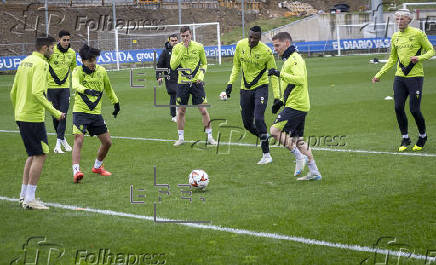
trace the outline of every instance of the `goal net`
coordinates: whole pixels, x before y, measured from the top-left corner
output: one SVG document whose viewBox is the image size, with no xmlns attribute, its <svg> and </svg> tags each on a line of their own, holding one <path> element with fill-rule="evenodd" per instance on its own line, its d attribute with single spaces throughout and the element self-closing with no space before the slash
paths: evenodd
<svg viewBox="0 0 436 265">
<path fill-rule="evenodd" d="M 220 30 L 218 21 L 209 23 L 202 23 L 169 25 L 148 26 L 140 25 L 133 25 L 126 27 L 121 27 L 111 31 L 99 32 L 97 38 L 97 45 L 103 52 L 99 63 L 105 64 L 108 69 L 113 69 L 138 68 L 142 67 L 153 66 L 164 47 L 165 43 L 170 35 L 175 34 L 179 35 L 179 42 L 181 41 L 179 31 L 182 26 L 189 26 L 192 32 L 192 40 L 202 43 L 204 45 L 206 54 L 208 60 L 208 64 L 221 64 L 221 57 Z"/>
</svg>

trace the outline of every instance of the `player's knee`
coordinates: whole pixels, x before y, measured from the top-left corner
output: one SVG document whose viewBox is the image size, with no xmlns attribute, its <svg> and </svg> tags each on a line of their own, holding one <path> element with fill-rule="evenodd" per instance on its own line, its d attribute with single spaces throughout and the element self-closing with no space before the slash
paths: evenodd
<svg viewBox="0 0 436 265">
<path fill-rule="evenodd" d="M 103 143 L 106 148 L 110 148 L 112 145 L 112 141 L 109 137 L 109 139 L 106 139 L 104 143 Z"/>
<path fill-rule="evenodd" d="M 186 111 L 186 108 L 180 107 L 179 108 L 178 106 L 177 111 L 180 115 L 184 115 Z"/>
<path fill-rule="evenodd" d="M 276 137 L 280 135 L 281 131 L 277 128 L 273 126 L 271 126 L 270 130 L 270 134 L 274 137 Z"/>
<path fill-rule="evenodd" d="M 208 113 L 206 108 L 202 107 L 200 108 L 199 109 L 200 113 L 203 115 L 207 115 Z"/>
<path fill-rule="evenodd" d="M 79 147 L 82 147 L 84 138 L 85 137 L 81 134 L 77 134 L 76 136 L 75 134 L 75 138 L 74 140 L 75 144 Z"/>
<path fill-rule="evenodd" d="M 255 124 L 258 129 L 261 125 L 262 127 L 265 122 L 263 117 L 255 117 Z"/>
<path fill-rule="evenodd" d="M 395 112 L 400 113 L 404 112 L 404 105 L 395 105 L 394 110 L 395 108 Z"/>
<path fill-rule="evenodd" d="M 410 111 L 413 116 L 414 117 L 416 118 L 421 116 L 422 114 L 420 110 L 418 109 L 411 109 Z"/>
</svg>

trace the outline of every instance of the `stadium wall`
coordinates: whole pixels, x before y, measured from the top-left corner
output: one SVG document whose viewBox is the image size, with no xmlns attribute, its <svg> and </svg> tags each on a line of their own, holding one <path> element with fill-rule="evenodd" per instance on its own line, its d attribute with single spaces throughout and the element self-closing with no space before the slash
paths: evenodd
<svg viewBox="0 0 436 265">
<path fill-rule="evenodd" d="M 361 39 L 344 39 L 340 41 L 340 47 L 342 51 L 357 51 L 362 50 L 385 49 L 389 48 L 390 44 L 390 38 L 363 38 Z M 135 50 L 127 50 L 119 51 L 119 61 L 121 64 L 134 63 L 153 62 L 156 53 L 157 58 L 163 50 L 159 49 L 139 49 Z M 295 45 L 300 53 L 311 53 L 334 52 L 338 51 L 338 42 L 335 40 L 327 40 L 325 41 L 297 42 Z M 10 56 L 0 57 L 0 71 L 5 71 L 16 70 L 21 62 L 27 55 L 22 55 L 20 56 Z M 98 64 L 116 64 L 116 51 L 103 51 L 98 59 Z M 221 53 L 223 57 L 233 56 L 235 51 L 236 45 L 225 45 L 221 46 Z M 218 46 L 205 46 L 206 57 L 217 57 L 218 51 Z M 436 47 L 436 36 L 428 36 L 431 43 Z M 79 55 L 77 55 L 77 61 L 78 65 L 81 65 L 81 59 Z M 267 43 L 268 46 L 272 49 L 272 43 Z"/>
</svg>

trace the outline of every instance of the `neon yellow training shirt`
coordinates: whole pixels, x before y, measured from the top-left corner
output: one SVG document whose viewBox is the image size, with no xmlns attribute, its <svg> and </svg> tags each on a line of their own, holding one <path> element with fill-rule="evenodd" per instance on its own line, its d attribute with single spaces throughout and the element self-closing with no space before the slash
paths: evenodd
<svg viewBox="0 0 436 265">
<path fill-rule="evenodd" d="M 197 67 L 199 64 L 199 67 L 196 74 L 190 79 L 186 77 L 182 77 L 182 72 L 178 70 L 178 84 L 182 84 L 182 81 L 191 82 L 196 82 L 197 80 L 204 81 L 204 73 L 207 68 L 207 61 L 204 48 L 202 44 L 191 40 L 187 48 L 186 48 L 183 43 L 179 43 L 174 46 L 172 50 L 171 58 L 170 63 L 171 70 L 175 71 L 178 67 L 192 70 L 191 74 Z M 188 74 L 190 74 L 189 71 L 184 71 Z"/>
<path fill-rule="evenodd" d="M 286 88 L 290 85 L 296 85 L 292 88 L 291 92 L 284 103 L 285 107 L 289 107 L 300 111 L 307 112 L 310 110 L 310 103 L 308 91 L 308 86 L 306 65 L 304 60 L 298 52 L 293 52 L 289 57 L 284 63 L 281 70 L 280 75 L 280 80 L 282 89 L 284 95 L 286 92 Z M 282 96 L 280 100 L 285 100 Z"/>
<path fill-rule="evenodd" d="M 48 71 L 49 65 L 43 54 L 35 51 L 24 59 L 20 64 L 15 75 L 14 82 L 10 95 L 11 100 L 14 108 L 15 120 L 17 121 L 30 122 L 44 122 L 45 118 L 45 108 L 56 118 L 60 118 L 61 112 L 55 109 L 50 101 L 46 98 L 46 94 L 48 86 L 49 70 Z"/>
<path fill-rule="evenodd" d="M 68 88 L 70 87 L 70 74 L 74 69 L 77 65 L 76 56 L 76 52 L 70 48 L 64 53 L 58 49 L 57 44 L 54 48 L 54 52 L 50 58 L 49 63 L 55 74 L 59 80 L 64 81 L 63 84 L 57 84 L 54 80 L 50 72 L 49 85 L 49 89 Z"/>
<path fill-rule="evenodd" d="M 391 51 L 390 56 L 387 62 L 375 76 L 375 78 L 379 78 L 391 68 L 392 66 L 397 65 L 395 76 L 411 78 L 409 77 L 423 77 L 424 75 L 422 61 L 431 58 L 434 54 L 433 45 L 429 41 L 425 33 L 419 29 L 409 26 L 402 32 L 400 31 L 393 33 L 391 40 Z M 418 56 L 419 60 L 406 77 L 399 65 L 398 58 L 405 68 L 410 64 L 410 57 L 415 56 L 417 51 L 422 48 L 421 55 Z"/>
<path fill-rule="evenodd" d="M 260 42 L 254 47 L 250 49 L 248 38 L 246 38 L 239 41 L 236 47 L 235 54 L 233 58 L 233 63 L 232 72 L 228 84 L 232 84 L 236 82 L 240 71 L 242 70 L 244 76 L 247 83 L 251 83 L 262 70 L 266 68 L 258 82 L 249 88 L 245 87 L 244 78 L 241 78 L 241 89 L 248 90 L 253 90 L 262 85 L 269 84 L 268 75 L 268 70 L 272 68 L 278 69 L 277 68 L 274 57 L 270 48 L 264 43 Z M 274 98 L 279 99 L 280 95 L 278 83 L 278 78 L 275 76 L 271 76 L 271 80 Z"/>
<path fill-rule="evenodd" d="M 85 89 L 91 89 L 102 93 L 106 92 L 112 104 L 119 103 L 118 98 L 113 90 L 108 76 L 106 70 L 103 66 L 97 65 L 95 71 L 90 74 L 88 74 L 83 71 L 83 67 L 76 67 L 73 72 L 72 77 L 72 88 L 76 91 L 74 107 L 73 108 L 73 112 L 80 112 L 92 114 L 101 114 L 101 96 L 96 96 L 88 95 L 84 94 Z M 89 104 L 96 104 L 92 109 L 87 105 Z"/>
</svg>

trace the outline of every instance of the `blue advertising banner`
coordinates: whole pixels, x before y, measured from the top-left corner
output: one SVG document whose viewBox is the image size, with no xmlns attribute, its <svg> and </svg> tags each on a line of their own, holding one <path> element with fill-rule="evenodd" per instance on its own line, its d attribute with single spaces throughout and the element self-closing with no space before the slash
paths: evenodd
<svg viewBox="0 0 436 265">
<path fill-rule="evenodd" d="M 365 38 L 361 39 L 348 39 L 340 40 L 340 50 L 362 50 L 382 48 L 389 48 L 390 44 L 390 38 Z M 141 49 L 139 50 L 129 50 L 119 51 L 119 63 L 133 63 L 150 62 L 154 60 L 155 52 L 157 58 L 163 49 Z M 299 42 L 295 44 L 299 52 L 305 53 L 338 51 L 338 42 L 335 40 L 329 40 L 327 41 Z M 10 56 L 0 57 L 0 71 L 15 70 L 17 69 L 19 64 L 26 56 L 22 55 L 23 56 Z M 116 51 L 102 51 L 101 55 L 98 59 L 98 64 L 116 64 Z M 233 56 L 235 51 L 236 45 L 225 45 L 221 46 L 221 55 L 224 57 L 229 56 Z M 207 57 L 218 57 L 218 46 L 205 46 L 205 52 Z M 436 47 L 436 36 L 428 36 L 431 43 Z M 81 59 L 79 55 L 77 55 L 77 61 L 78 65 L 81 65 Z M 272 43 L 266 44 L 272 49 Z"/>
</svg>

